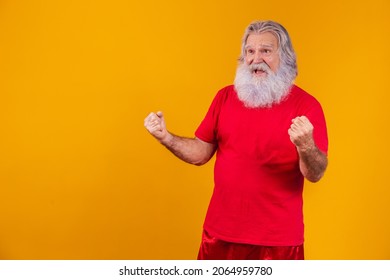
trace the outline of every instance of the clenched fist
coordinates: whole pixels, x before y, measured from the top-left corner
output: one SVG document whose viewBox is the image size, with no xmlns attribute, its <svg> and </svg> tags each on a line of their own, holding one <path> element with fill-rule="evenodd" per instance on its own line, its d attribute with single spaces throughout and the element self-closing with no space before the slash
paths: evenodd
<svg viewBox="0 0 390 280">
<path fill-rule="evenodd" d="M 288 133 L 292 142 L 298 149 L 303 150 L 309 150 L 316 146 L 315 145 L 313 137 L 313 126 L 306 116 L 301 116 L 293 119 L 290 127 L 288 131 Z"/>
<path fill-rule="evenodd" d="M 160 111 L 156 113 L 151 113 L 145 118 L 144 123 L 145 128 L 149 131 L 149 133 L 153 135 L 157 140 L 161 141 L 169 135 L 168 131 L 167 131 L 163 113 Z"/>
</svg>

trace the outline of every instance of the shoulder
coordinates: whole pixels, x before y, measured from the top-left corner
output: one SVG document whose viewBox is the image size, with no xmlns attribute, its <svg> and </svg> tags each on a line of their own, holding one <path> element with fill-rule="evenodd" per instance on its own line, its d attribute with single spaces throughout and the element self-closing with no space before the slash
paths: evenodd
<svg viewBox="0 0 390 280">
<path fill-rule="evenodd" d="M 234 86 L 235 85 L 228 85 L 222 88 L 218 91 L 217 96 L 224 96 L 231 95 L 236 93 Z"/>
<path fill-rule="evenodd" d="M 321 105 L 319 101 L 312 95 L 298 86 L 294 85 L 292 86 L 290 94 L 287 99 L 289 100 L 297 106 L 308 107 L 320 107 L 321 109 Z"/>
<path fill-rule="evenodd" d="M 235 90 L 234 85 L 229 85 L 224 87 L 219 90 L 218 91 L 214 98 L 214 103 L 220 103 L 218 104 L 224 103 L 230 99 L 235 99 L 237 95 Z"/>
<path fill-rule="evenodd" d="M 326 131 L 325 117 L 324 112 L 320 103 L 315 97 L 299 87 L 294 85 L 292 89 L 291 94 L 290 108 L 295 108 L 294 110 L 297 115 L 303 115 L 309 118 L 310 121 L 317 127 L 323 127 Z"/>
</svg>

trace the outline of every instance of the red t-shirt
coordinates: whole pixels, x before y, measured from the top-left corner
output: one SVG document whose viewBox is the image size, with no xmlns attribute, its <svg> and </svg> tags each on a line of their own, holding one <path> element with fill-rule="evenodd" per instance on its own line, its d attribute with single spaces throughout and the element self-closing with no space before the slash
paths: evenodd
<svg viewBox="0 0 390 280">
<path fill-rule="evenodd" d="M 315 98 L 296 86 L 293 86 L 290 93 L 286 99 L 280 103 L 269 108 L 247 108 L 238 98 L 234 86 L 230 85 L 220 90 L 214 99 L 204 119 L 195 133 L 196 137 L 206 142 L 217 144 L 217 150 L 214 174 L 214 190 L 204 224 L 204 229 L 217 238 L 225 241 L 268 246 L 295 246 L 303 243 L 304 229 L 302 208 L 303 204 L 302 195 L 304 178 L 300 171 L 298 154 L 296 148 L 289 138 L 288 132 L 292 119 L 298 116 L 306 116 L 314 126 L 314 140 L 319 149 L 327 153 L 328 145 L 326 125 L 324 115 L 320 104 Z"/>
</svg>

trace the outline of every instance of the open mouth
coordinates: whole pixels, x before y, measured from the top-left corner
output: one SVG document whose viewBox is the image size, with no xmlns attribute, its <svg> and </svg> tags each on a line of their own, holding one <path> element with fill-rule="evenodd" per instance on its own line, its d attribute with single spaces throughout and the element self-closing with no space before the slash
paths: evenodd
<svg viewBox="0 0 390 280">
<path fill-rule="evenodd" d="M 264 63 L 260 63 L 256 64 L 253 64 L 249 65 L 249 70 L 250 68 L 251 73 L 253 76 L 262 77 L 266 77 L 270 72 L 270 68 Z"/>
<path fill-rule="evenodd" d="M 261 76 L 266 74 L 268 73 L 264 70 L 260 69 L 254 69 L 253 73 L 255 74 L 253 75 L 261 75 Z"/>
</svg>

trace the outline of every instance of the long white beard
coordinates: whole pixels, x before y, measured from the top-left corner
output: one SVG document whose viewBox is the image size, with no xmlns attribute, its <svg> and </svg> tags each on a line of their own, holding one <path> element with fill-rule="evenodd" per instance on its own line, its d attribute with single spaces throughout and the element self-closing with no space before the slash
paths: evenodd
<svg viewBox="0 0 390 280">
<path fill-rule="evenodd" d="M 289 93 L 294 81 L 295 77 L 294 73 L 285 65 L 281 64 L 278 71 L 275 73 L 270 69 L 266 63 L 247 65 L 243 62 L 238 66 L 234 83 L 235 88 L 238 94 L 238 98 L 244 103 L 246 107 L 252 108 L 263 107 L 271 107 L 272 105 L 280 103 Z M 267 77 L 256 77 L 251 74 L 256 69 L 267 72 Z"/>
</svg>

